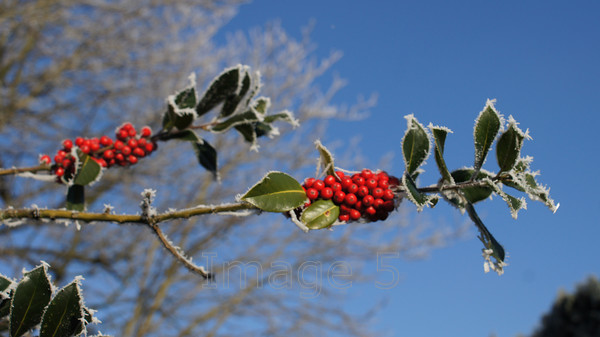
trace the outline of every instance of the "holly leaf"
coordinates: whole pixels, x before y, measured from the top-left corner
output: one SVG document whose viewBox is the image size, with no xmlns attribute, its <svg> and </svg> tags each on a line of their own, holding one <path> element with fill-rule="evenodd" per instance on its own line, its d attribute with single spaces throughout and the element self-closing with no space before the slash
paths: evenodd
<svg viewBox="0 0 600 337">
<path fill-rule="evenodd" d="M 70 186 L 69 186 L 67 194 L 66 203 L 66 207 L 68 210 L 83 211 L 85 210 L 85 199 L 84 186 L 75 184 Z"/>
<path fill-rule="evenodd" d="M 33 328 L 40 323 L 43 313 L 50 300 L 52 291 L 49 275 L 47 274 L 45 265 L 41 265 L 24 274 L 23 278 L 18 284 L 13 295 L 10 314 L 10 337 L 16 337 L 21 336 Z"/>
<path fill-rule="evenodd" d="M 217 158 L 217 152 L 215 148 L 205 140 L 201 139 L 198 141 L 193 143 L 193 146 L 200 165 L 213 174 L 216 179 L 218 177 Z"/>
<path fill-rule="evenodd" d="M 494 141 L 501 127 L 501 119 L 500 115 L 493 106 L 494 100 L 488 100 L 484 109 L 481 111 L 476 120 L 474 130 L 475 157 L 474 172 L 473 178 L 475 177 L 481 168 Z"/>
<path fill-rule="evenodd" d="M 428 195 L 420 192 L 417 187 L 415 182 L 410 175 L 407 173 L 402 176 L 402 184 L 406 187 L 407 191 L 407 195 L 410 201 L 414 203 L 417 207 L 418 212 L 421 212 L 425 206 L 433 207 L 437 201 L 437 197 L 433 195 Z"/>
<path fill-rule="evenodd" d="M 100 164 L 95 161 L 92 157 L 86 154 L 79 150 L 77 150 L 78 159 L 78 168 L 75 174 L 73 182 L 75 184 L 83 186 L 87 185 L 97 180 L 101 174 L 102 168 Z"/>
<path fill-rule="evenodd" d="M 445 144 L 445 141 L 447 134 L 453 132 L 449 129 L 444 127 L 434 126 L 431 124 L 428 126 L 432 133 L 435 146 L 434 150 L 436 163 L 443 180 L 449 184 L 454 184 L 454 180 L 451 175 L 448 169 L 443 156 Z"/>
<path fill-rule="evenodd" d="M 416 119 L 413 114 L 405 116 L 407 123 L 407 129 L 402 139 L 402 147 L 404 162 L 405 162 L 406 172 L 412 176 L 423 163 L 429 155 L 430 145 L 429 136 L 422 125 Z"/>
<path fill-rule="evenodd" d="M 511 116 L 509 120 L 509 125 L 506 131 L 501 134 L 496 146 L 496 155 L 498 164 L 500 168 L 500 172 L 507 172 L 513 169 L 519 158 L 521 149 L 523 144 L 523 141 L 528 135 L 517 127 L 517 123 Z"/>
<path fill-rule="evenodd" d="M 82 321 L 84 317 L 84 312 L 82 302 L 82 297 L 76 280 L 75 280 L 60 290 L 55 296 L 49 304 L 42 318 L 40 333 L 40 337 L 74 336 L 80 334 L 84 329 L 84 325 Z"/>
<path fill-rule="evenodd" d="M 216 106 L 231 97 L 235 96 L 238 91 L 240 80 L 240 74 L 243 66 L 239 65 L 235 67 L 227 69 L 215 78 L 211 83 L 196 107 L 196 114 L 198 118 L 211 110 Z"/>
<path fill-rule="evenodd" d="M 248 190 L 240 199 L 246 201 L 264 211 L 273 212 L 285 212 L 296 208 L 303 205 L 308 199 L 300 183 L 286 173 L 275 171 L 269 173 L 264 177 L 255 185 Z"/>
<path fill-rule="evenodd" d="M 329 227 L 337 220 L 339 216 L 340 210 L 339 206 L 335 205 L 332 200 L 317 200 L 304 210 L 301 216 L 301 221 L 310 229 L 321 229 Z"/>
<path fill-rule="evenodd" d="M 320 168 L 322 167 L 327 175 L 332 175 L 337 177 L 337 174 L 335 172 L 334 160 L 333 156 L 329 150 L 319 141 L 321 140 L 316 140 L 315 145 L 320 155 L 319 160 L 318 167 Z"/>
<path fill-rule="evenodd" d="M 251 78 L 247 70 L 244 70 L 244 76 L 242 80 L 241 85 L 239 89 L 239 93 L 235 95 L 231 95 L 224 103 L 221 112 L 220 117 L 227 117 L 233 114 L 237 109 L 239 104 L 248 92 L 251 86 Z"/>
</svg>

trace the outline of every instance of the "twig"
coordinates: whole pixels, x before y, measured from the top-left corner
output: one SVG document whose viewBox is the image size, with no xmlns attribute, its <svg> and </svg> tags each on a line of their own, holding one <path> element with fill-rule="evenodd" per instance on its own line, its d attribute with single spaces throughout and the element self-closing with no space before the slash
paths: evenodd
<svg viewBox="0 0 600 337">
<path fill-rule="evenodd" d="M 50 165 L 43 164 L 41 165 L 30 167 L 15 168 L 5 169 L 0 169 L 0 176 L 7 175 L 12 175 L 16 174 L 29 172 L 33 173 L 41 171 L 49 171 L 50 169 Z"/>
</svg>

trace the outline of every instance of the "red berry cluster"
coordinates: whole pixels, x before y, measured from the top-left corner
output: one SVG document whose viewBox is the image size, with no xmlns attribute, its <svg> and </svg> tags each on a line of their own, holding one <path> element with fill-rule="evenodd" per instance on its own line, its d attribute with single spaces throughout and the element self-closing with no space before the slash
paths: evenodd
<svg viewBox="0 0 600 337">
<path fill-rule="evenodd" d="M 134 165 L 142 158 L 148 155 L 157 149 L 157 144 L 150 139 L 152 132 L 149 127 L 143 127 L 138 133 L 131 123 L 126 123 L 116 129 L 116 141 L 105 135 L 99 138 L 87 138 L 77 137 L 74 142 L 70 139 L 65 139 L 62 143 L 62 149 L 58 150 L 54 158 L 54 165 L 52 165 L 52 172 L 57 176 L 59 183 L 64 176 L 68 181 L 75 172 L 75 159 L 72 153 L 73 148 L 76 147 L 82 152 L 88 155 L 99 164 L 103 167 L 108 168 L 116 165 L 123 166 Z M 51 165 L 51 159 L 47 154 L 40 156 L 40 163 Z"/>
<path fill-rule="evenodd" d="M 395 177 L 391 177 L 385 172 L 374 172 L 368 169 L 365 169 L 358 173 L 351 175 L 346 175 L 342 172 L 338 171 L 336 173 L 337 177 L 333 175 L 326 176 L 323 180 L 312 178 L 307 178 L 303 185 L 310 202 L 320 199 L 331 200 L 340 207 L 339 221 L 345 222 L 352 221 L 356 221 L 362 218 L 368 221 L 386 220 L 389 214 L 395 207 L 395 195 L 391 188 L 399 185 L 399 180 Z"/>
</svg>

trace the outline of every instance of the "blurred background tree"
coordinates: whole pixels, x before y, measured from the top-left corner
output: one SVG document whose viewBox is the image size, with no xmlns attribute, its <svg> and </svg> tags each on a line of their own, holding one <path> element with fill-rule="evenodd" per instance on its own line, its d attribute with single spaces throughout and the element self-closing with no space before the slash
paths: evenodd
<svg viewBox="0 0 600 337">
<path fill-rule="evenodd" d="M 294 111 L 302 126 L 294 131 L 282 126 L 281 136 L 272 140 L 259 139 L 260 153 L 252 152 L 239 136 L 206 136 L 219 152 L 220 184 L 198 166 L 190 148 L 166 143 L 149 159 L 131 169 L 107 170 L 101 182 L 87 190 L 88 210 L 101 211 L 106 203 L 114 206 L 117 213 L 139 212 L 140 192 L 147 187 L 159 191 L 155 204 L 159 210 L 233 201 L 235 196 L 260 179 L 269 169 L 289 172 L 299 180 L 313 173 L 317 157 L 312 141 L 324 135 L 328 121 L 357 118 L 374 100 L 360 101 L 346 109 L 332 103 L 332 98 L 345 82 L 335 76 L 323 90 L 324 75 L 341 55 L 335 51 L 322 60 L 315 56 L 309 28 L 303 29 L 301 39 L 292 38 L 276 21 L 248 32 L 231 32 L 223 42 L 214 38 L 243 5 L 237 0 L 209 1 L 141 1 L 3 0 L 0 5 L 0 167 L 34 166 L 40 153 L 54 154 L 65 137 L 113 135 L 115 128 L 128 120 L 138 127 L 149 125 L 158 131 L 166 97 L 187 84 L 187 76 L 195 71 L 200 91 L 223 69 L 243 62 L 263 74 L 261 94 L 271 98 L 273 111 L 287 109 Z M 398 212 L 383 223 L 347 226 L 333 231 L 302 232 L 281 215 L 241 217 L 223 215 L 170 222 L 161 228 L 198 263 L 207 265 L 217 277 L 208 282 L 190 273 L 166 252 L 147 228 L 113 224 L 84 224 L 80 231 L 60 223 L 32 223 L 15 228 L 0 227 L 0 272 L 17 277 L 23 267 L 31 268 L 43 260 L 49 263 L 55 281 L 60 287 L 77 275 L 85 276 L 84 291 L 88 306 L 100 311 L 97 316 L 104 322 L 98 329 L 119 336 L 152 336 L 305 335 L 368 335 L 377 327 L 364 323 L 379 302 L 365 303 L 362 313 L 343 305 L 348 292 L 328 284 L 326 273 L 337 260 L 352 266 L 344 279 L 354 285 L 372 280 L 378 252 L 399 252 L 402 258 L 413 258 L 459 234 L 463 227 L 443 233 L 408 221 L 406 214 Z M 3 175 L 0 179 L 0 207 L 63 207 L 65 186 Z M 387 163 L 364 163 L 357 152 L 341 145 L 352 141 L 348 139 L 329 146 L 338 153 L 337 164 L 350 169 L 385 168 Z M 298 278 L 297 271 L 311 272 L 309 290 Z M 294 274 L 281 274 L 281 262 L 290 267 Z M 326 272 L 303 268 L 312 261 Z M 289 288 L 273 275 L 291 280 Z"/>
<path fill-rule="evenodd" d="M 595 276 L 591 276 L 583 283 L 578 285 L 574 293 L 560 292 L 549 312 L 542 317 L 540 325 L 531 336 L 534 337 L 587 337 L 598 336 L 600 333 L 600 283 Z"/>
</svg>

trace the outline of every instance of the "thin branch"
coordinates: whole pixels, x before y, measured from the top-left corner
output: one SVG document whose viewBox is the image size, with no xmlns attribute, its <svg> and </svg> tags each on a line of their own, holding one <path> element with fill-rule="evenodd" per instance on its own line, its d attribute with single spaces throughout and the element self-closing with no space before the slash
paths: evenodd
<svg viewBox="0 0 600 337">
<path fill-rule="evenodd" d="M 41 171 L 49 171 L 50 169 L 50 165 L 47 165 L 43 164 L 41 165 L 30 167 L 15 168 L 5 169 L 1 169 L 0 167 L 0 176 L 7 175 L 11 175 L 29 172 L 33 173 Z"/>
<path fill-rule="evenodd" d="M 169 240 L 156 223 L 151 223 L 148 224 L 155 233 L 165 248 L 179 261 L 189 270 L 194 273 L 198 274 L 206 279 L 210 279 L 212 277 L 211 273 L 206 271 L 203 267 L 195 264 L 187 257 L 186 257 L 181 249 L 173 245 L 173 243 Z"/>
<path fill-rule="evenodd" d="M 100 222 L 133 223 L 139 224 L 158 223 L 175 219 L 189 218 L 195 216 L 206 214 L 211 214 L 240 211 L 245 210 L 259 210 L 254 206 L 245 202 L 216 205 L 202 205 L 191 208 L 181 210 L 169 211 L 155 215 L 149 219 L 143 215 L 137 215 L 101 213 L 84 212 L 62 209 L 40 209 L 36 208 L 10 209 L 0 210 L 0 220 L 19 219 L 46 219 L 53 220 L 62 219 L 89 222 L 95 221 Z"/>
</svg>

